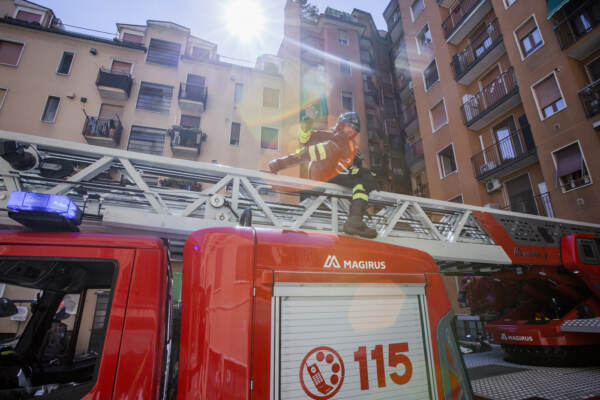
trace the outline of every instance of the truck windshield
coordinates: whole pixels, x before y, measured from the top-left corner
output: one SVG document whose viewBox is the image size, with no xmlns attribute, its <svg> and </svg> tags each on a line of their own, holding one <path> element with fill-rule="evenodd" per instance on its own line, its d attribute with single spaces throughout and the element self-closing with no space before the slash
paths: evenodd
<svg viewBox="0 0 600 400">
<path fill-rule="evenodd" d="M 54 391 L 59 396 L 61 390 L 69 390 L 69 397 L 78 398 L 87 393 L 93 384 L 103 345 L 111 295 L 112 276 L 116 268 L 113 262 L 33 260 L 22 259 L 0 259 L 0 398 L 8 397 L 18 399 L 44 395 Z"/>
</svg>

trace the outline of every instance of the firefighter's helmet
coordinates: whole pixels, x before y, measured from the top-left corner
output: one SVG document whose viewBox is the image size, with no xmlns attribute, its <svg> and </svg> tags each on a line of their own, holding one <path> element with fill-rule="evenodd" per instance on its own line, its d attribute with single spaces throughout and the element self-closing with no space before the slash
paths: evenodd
<svg viewBox="0 0 600 400">
<path fill-rule="evenodd" d="M 338 124 L 343 123 L 350 125 L 352 128 L 358 132 L 360 131 L 360 120 L 358 114 L 354 112 L 348 112 L 341 114 L 338 119 Z"/>
</svg>

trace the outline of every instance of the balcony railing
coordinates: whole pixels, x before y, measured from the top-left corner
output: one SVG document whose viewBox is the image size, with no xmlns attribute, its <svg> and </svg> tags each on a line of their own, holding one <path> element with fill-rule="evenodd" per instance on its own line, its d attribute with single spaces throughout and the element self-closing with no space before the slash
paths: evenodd
<svg viewBox="0 0 600 400">
<path fill-rule="evenodd" d="M 205 86 L 198 85 L 186 83 L 181 83 L 180 86 L 179 96 L 179 100 L 184 100 L 198 102 L 204 104 L 204 109 L 206 109 L 207 87 Z"/>
<path fill-rule="evenodd" d="M 430 194 L 429 193 L 429 189 L 428 184 L 421 184 L 419 185 L 415 185 L 415 186 L 412 191 L 413 196 L 429 198 Z"/>
<path fill-rule="evenodd" d="M 536 148 L 529 127 L 527 129 L 513 132 L 508 136 L 483 150 L 472 157 L 472 161 L 475 173 L 477 179 L 481 179 L 494 173 L 507 166 L 515 163 L 536 152 Z"/>
<path fill-rule="evenodd" d="M 567 48 L 591 31 L 600 24 L 600 3 L 596 0 L 589 0 L 584 2 L 574 10 L 565 15 L 563 19 L 558 24 L 554 26 L 554 30 L 557 36 L 560 45 L 563 50 Z"/>
<path fill-rule="evenodd" d="M 458 53 L 453 57 L 452 64 L 456 80 L 458 80 L 475 65 L 482 60 L 485 56 L 489 54 L 492 49 L 504 39 L 499 28 L 497 19 L 494 19 L 481 33 L 471 40 L 471 44 L 466 47 L 462 52 Z"/>
<path fill-rule="evenodd" d="M 550 193 L 546 192 L 538 195 L 532 195 L 530 190 L 513 196 L 509 199 L 510 203 L 501 208 L 507 210 L 549 217 L 555 217 L 552 206 Z"/>
<path fill-rule="evenodd" d="M 173 152 L 189 152 L 197 154 L 200 154 L 202 142 L 206 141 L 207 135 L 199 129 L 185 127 L 174 125 L 168 132 L 171 138 L 171 148 Z"/>
<path fill-rule="evenodd" d="M 414 121 L 417 117 L 417 113 L 416 104 L 415 106 L 414 104 L 407 107 L 402 110 L 403 120 L 405 126 L 409 124 Z"/>
<path fill-rule="evenodd" d="M 487 85 L 479 92 L 463 104 L 461 105 L 461 109 L 465 124 L 468 126 L 518 91 L 518 87 L 513 68 L 511 67 L 502 73 L 495 79 Z"/>
<path fill-rule="evenodd" d="M 422 140 L 419 140 L 413 143 L 406 143 L 405 148 L 405 156 L 407 165 L 410 166 L 420 159 L 422 159 L 424 154 Z"/>
<path fill-rule="evenodd" d="M 578 91 L 579 96 L 584 108 L 585 113 L 587 118 L 590 118 L 600 113 L 600 78 L 594 82 Z"/>
<path fill-rule="evenodd" d="M 122 90 L 126 94 L 127 98 L 129 97 L 132 85 L 132 78 L 130 74 L 121 72 L 113 71 L 111 69 L 100 67 L 96 82 L 97 87 L 108 87 Z"/>
<path fill-rule="evenodd" d="M 486 0 L 461 0 L 457 6 L 452 9 L 448 17 L 443 21 L 442 26 L 446 39 L 455 31 L 476 6 L 480 3 Z"/>
<path fill-rule="evenodd" d="M 119 118 L 113 119 L 101 118 L 89 116 L 86 116 L 82 134 L 88 141 L 98 143 L 105 143 L 113 145 L 118 145 L 120 142 L 123 128 Z"/>
</svg>

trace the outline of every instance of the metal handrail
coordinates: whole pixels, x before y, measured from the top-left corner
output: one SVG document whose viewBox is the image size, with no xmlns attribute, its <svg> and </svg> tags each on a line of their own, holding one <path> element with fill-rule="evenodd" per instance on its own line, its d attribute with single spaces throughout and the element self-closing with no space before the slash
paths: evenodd
<svg viewBox="0 0 600 400">
<path fill-rule="evenodd" d="M 560 46 L 562 50 L 566 49 L 595 28 L 600 24 L 600 18 L 597 10 L 594 10 L 594 6 L 599 7 L 597 1 L 598 0 L 587 0 L 557 23 L 553 28 L 557 36 Z M 590 26 L 585 26 L 582 21 L 581 17 L 587 10 L 587 19 L 586 21 Z M 576 30 L 577 26 L 583 28 L 580 32 Z"/>
<path fill-rule="evenodd" d="M 490 109 L 504 100 L 515 91 L 519 89 L 516 80 L 513 67 L 510 67 L 471 98 L 461 105 L 461 109 L 464 121 L 467 125 L 476 119 Z"/>
<path fill-rule="evenodd" d="M 582 103 L 587 118 L 590 118 L 600 113 L 600 78 L 587 86 L 579 90 L 578 94 Z"/>
<path fill-rule="evenodd" d="M 509 164 L 519 159 L 523 155 L 532 153 L 536 148 L 529 129 L 523 130 L 515 130 L 507 137 L 490 145 L 482 151 L 473 155 L 471 159 L 475 172 L 476 177 L 478 178 L 504 165 Z"/>
<path fill-rule="evenodd" d="M 463 51 L 456 53 L 451 63 L 453 68 L 456 80 L 458 79 L 463 75 L 474 65 L 483 59 L 496 44 L 500 43 L 503 39 L 503 35 L 499 28 L 497 17 L 476 37 L 471 40 L 471 42 Z M 480 46 L 474 47 L 472 43 L 480 43 Z"/>
<path fill-rule="evenodd" d="M 486 0 L 463 0 L 458 3 L 458 5 L 451 10 L 449 16 L 443 21 L 442 26 L 445 36 L 446 40 L 464 20 L 477 5 Z"/>
</svg>

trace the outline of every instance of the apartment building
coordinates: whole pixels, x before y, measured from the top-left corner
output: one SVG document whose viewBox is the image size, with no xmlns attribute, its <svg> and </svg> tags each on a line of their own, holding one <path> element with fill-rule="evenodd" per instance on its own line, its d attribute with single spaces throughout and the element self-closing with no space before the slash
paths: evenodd
<svg viewBox="0 0 600 400">
<path fill-rule="evenodd" d="M 284 101 L 289 90 L 283 79 L 283 61 L 273 54 L 260 56 L 253 68 L 223 62 L 217 51 L 217 45 L 192 35 L 190 29 L 168 21 L 147 21 L 146 25 L 117 24 L 118 36 L 107 38 L 74 32 L 66 28 L 50 9 L 24 0 L 2 0 L 0 7 L 0 129 L 146 153 L 264 170 L 270 160 L 288 152 L 284 146 L 295 134 L 294 129 L 286 129 L 288 122 Z"/>
<path fill-rule="evenodd" d="M 288 0 L 285 7 L 284 39 L 278 56 L 285 62 L 284 74 L 287 82 L 294 82 L 300 93 L 299 102 L 300 115 L 307 115 L 315 119 L 318 127 L 325 128 L 335 125 L 338 114 L 349 111 L 356 111 L 361 119 L 360 148 L 368 166 L 376 172 L 384 188 L 398 192 L 406 193 L 409 185 L 404 169 L 402 130 L 398 122 L 398 107 L 390 58 L 391 42 L 386 32 L 377 30 L 370 13 L 356 9 L 349 13 L 328 7 L 318 15 L 306 15 L 297 2 Z M 294 67 L 290 66 L 295 60 L 300 60 Z"/>
<path fill-rule="evenodd" d="M 600 5 L 597 1 L 453 0 L 393 0 L 385 11 L 389 32 L 401 31 L 396 47 L 407 54 L 407 70 L 410 71 L 428 186 L 432 198 L 507 209 L 534 214 L 594 222 L 600 222 L 600 188 L 593 183 L 600 171 L 600 162 L 593 155 L 599 151 L 600 99 Z M 406 131 L 406 101 L 402 103 Z M 418 139 L 407 134 L 409 144 Z"/>
</svg>

